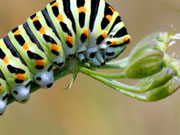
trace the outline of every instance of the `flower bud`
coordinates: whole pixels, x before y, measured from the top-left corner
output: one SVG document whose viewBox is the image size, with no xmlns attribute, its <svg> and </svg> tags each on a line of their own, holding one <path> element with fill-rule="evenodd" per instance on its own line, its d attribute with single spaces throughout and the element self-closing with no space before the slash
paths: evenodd
<svg viewBox="0 0 180 135">
<path fill-rule="evenodd" d="M 180 86 L 180 78 L 176 76 L 175 76 L 164 85 L 160 87 L 154 89 L 148 92 L 147 91 L 146 97 L 148 101 L 156 101 L 164 98 L 170 95 L 176 91 Z"/>
<path fill-rule="evenodd" d="M 155 33 L 149 36 L 148 36 L 138 43 L 134 49 L 132 51 L 129 56 L 128 62 L 129 64 L 125 71 L 125 73 L 126 77 L 131 78 L 143 78 L 154 74 L 158 72 L 163 68 L 164 64 L 164 55 L 166 52 L 171 43 L 175 43 L 173 41 L 173 33 L 169 32 L 157 32 L 159 33 Z"/>
<path fill-rule="evenodd" d="M 161 86 L 165 84 L 171 79 L 172 79 L 175 74 L 174 70 L 172 68 L 168 67 L 164 68 L 159 72 L 158 73 L 144 79 L 138 83 L 137 87 L 141 89 L 143 91 L 148 91 L 148 90 L 156 88 Z"/>
<path fill-rule="evenodd" d="M 153 49 L 145 48 L 147 49 L 142 49 L 142 51 L 140 51 L 135 55 L 130 55 L 134 57 L 129 59 L 129 64 L 125 70 L 125 76 L 129 78 L 143 78 L 154 74 L 160 71 L 163 67 L 163 53 L 161 51 Z"/>
</svg>

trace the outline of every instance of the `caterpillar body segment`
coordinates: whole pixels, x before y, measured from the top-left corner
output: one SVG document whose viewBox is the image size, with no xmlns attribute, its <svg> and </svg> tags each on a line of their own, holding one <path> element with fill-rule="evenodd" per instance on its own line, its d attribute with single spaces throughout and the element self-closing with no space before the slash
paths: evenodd
<svg viewBox="0 0 180 135">
<path fill-rule="evenodd" d="M 10 40 L 16 49 L 17 51 L 21 56 L 24 61 L 27 65 L 31 73 L 33 74 L 35 82 L 44 88 L 48 88 L 49 85 L 53 83 L 54 80 L 52 68 L 50 69 L 52 70 L 48 70 L 52 65 L 52 64 L 45 53 L 40 49 L 38 47 L 35 43 L 33 43 L 22 25 L 20 25 L 10 32 L 9 32 L 8 36 Z"/>
<path fill-rule="evenodd" d="M 63 67 L 63 66 L 65 63 L 65 59 L 64 50 L 63 50 L 61 42 L 53 31 L 48 25 L 44 17 L 43 18 L 43 13 L 40 11 L 30 17 L 29 19 L 28 17 L 27 23 L 38 41 L 41 45 L 43 44 L 43 46 L 40 47 L 42 47 L 44 51 L 47 56 L 56 67 L 59 68 Z"/>
<path fill-rule="evenodd" d="M 73 18 L 71 9 L 70 8 L 70 0 L 56 0 L 58 1 L 54 1 L 49 4 L 48 4 L 46 8 L 48 12 L 58 34 L 59 39 L 60 38 L 62 46 L 65 52 L 66 57 L 73 57 L 75 54 L 77 50 L 76 39 L 76 30 L 74 18 Z"/>
<path fill-rule="evenodd" d="M 53 72 L 55 68 L 63 69 L 63 68 L 67 61 L 73 57 L 83 64 L 84 63 L 90 63 L 96 66 L 102 66 L 112 59 L 118 56 L 124 50 L 131 39 L 123 23 L 119 14 L 107 3 L 103 0 L 55 0 L 50 3 L 42 10 L 29 17 L 25 23 L 20 25 L 8 33 L 6 37 L 0 40 L 0 73 L 2 73 L 2 78 L 0 75 L 0 114 L 4 112 L 6 106 L 7 98 L 10 94 L 19 102 L 24 102 L 28 100 L 30 91 L 31 83 L 34 82 L 44 88 L 50 88 L 54 81 L 54 77 Z"/>
<path fill-rule="evenodd" d="M 14 57 L 13 55 L 9 48 L 7 46 L 8 43 L 6 39 L 1 39 L 0 42 L 0 52 L 1 56 L 0 61 L 0 69 L 8 84 L 11 89 L 11 93 L 18 102 L 24 102 L 28 100 L 29 99 L 30 89 L 30 85 L 32 81 L 33 80 L 32 75 L 27 66 L 14 54 Z M 4 42 L 5 40 L 6 42 L 6 43 Z"/>
<path fill-rule="evenodd" d="M 89 42 L 90 32 L 89 27 L 91 8 L 91 1 L 89 0 L 85 2 L 84 0 L 74 0 L 73 2 L 72 0 L 70 7 L 71 5 L 72 12 L 73 10 L 72 14 L 74 18 L 75 22 L 79 22 L 80 23 L 75 23 L 77 31 L 79 31 L 76 34 L 76 43 L 77 47 L 76 56 L 81 60 L 79 61 L 84 62 L 86 58 L 86 50 L 87 50 L 89 46 Z"/>
</svg>

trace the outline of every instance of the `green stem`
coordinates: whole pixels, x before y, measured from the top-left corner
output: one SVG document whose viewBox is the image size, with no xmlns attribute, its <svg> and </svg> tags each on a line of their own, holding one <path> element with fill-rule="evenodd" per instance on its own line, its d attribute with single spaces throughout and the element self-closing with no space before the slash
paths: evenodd
<svg viewBox="0 0 180 135">
<path fill-rule="evenodd" d="M 125 74 L 122 72 L 123 73 L 111 74 L 103 73 L 92 70 L 84 67 L 80 67 L 80 71 L 84 73 L 92 74 L 103 77 L 108 78 L 117 78 L 117 79 L 121 78 L 125 78 Z"/>
<path fill-rule="evenodd" d="M 141 93 L 145 91 L 143 89 L 143 91 L 140 89 L 134 86 L 129 86 L 125 84 L 123 84 L 119 82 L 118 82 L 115 80 L 103 78 L 103 77 L 95 75 L 96 74 L 92 74 L 92 72 L 83 72 L 81 67 L 80 70 L 82 73 L 83 73 L 101 82 L 105 84 L 106 85 L 113 87 L 111 88 L 116 88 L 125 90 L 130 92 Z"/>
<path fill-rule="evenodd" d="M 109 62 L 107 62 L 105 66 L 101 67 L 104 69 L 125 69 L 127 67 L 128 63 L 128 61 L 129 57 L 124 57 L 126 58 L 122 58 L 122 59 Z"/>
<path fill-rule="evenodd" d="M 141 92 L 139 91 L 141 90 L 133 86 L 129 86 L 121 83 L 119 82 L 114 81 L 116 80 L 109 80 L 105 78 L 98 76 L 94 75 L 90 75 L 86 74 L 89 76 L 101 82 L 110 87 L 114 89 L 118 92 L 122 92 L 121 93 L 133 98 L 135 98 L 142 101 L 147 101 L 147 100 L 146 96 L 138 94 L 137 93 L 137 92 Z"/>
</svg>

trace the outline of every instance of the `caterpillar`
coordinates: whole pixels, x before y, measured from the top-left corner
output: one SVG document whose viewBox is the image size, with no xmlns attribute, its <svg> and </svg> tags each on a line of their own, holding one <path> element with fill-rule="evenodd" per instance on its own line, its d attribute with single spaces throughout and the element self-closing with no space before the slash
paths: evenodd
<svg viewBox="0 0 180 135">
<path fill-rule="evenodd" d="M 46 5 L 44 9 L 30 16 L 25 23 L 18 26 L 9 32 L 8 35 L 0 40 L 0 114 L 4 113 L 9 95 L 13 96 L 17 102 L 24 103 L 29 99 L 31 85 L 33 81 L 43 88 L 49 88 L 53 85 L 54 79 L 53 72 L 54 68 L 62 69 L 67 60 L 74 57 L 82 63 L 91 63 L 96 66 L 102 66 L 106 64 L 106 62 L 117 57 L 124 50 L 131 40 L 131 38 L 124 25 L 118 12 L 113 9 L 110 5 L 103 0 L 56 0 Z"/>
</svg>

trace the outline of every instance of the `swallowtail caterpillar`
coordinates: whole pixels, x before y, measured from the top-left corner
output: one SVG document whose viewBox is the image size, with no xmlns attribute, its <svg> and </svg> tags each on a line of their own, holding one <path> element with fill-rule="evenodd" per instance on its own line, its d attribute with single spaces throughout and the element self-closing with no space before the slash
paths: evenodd
<svg viewBox="0 0 180 135">
<path fill-rule="evenodd" d="M 84 63 L 90 63 L 95 66 L 102 66 L 112 59 L 117 57 L 124 50 L 131 39 L 123 23 L 119 14 L 107 3 L 103 0 L 56 0 L 46 5 L 44 9 L 30 16 L 25 23 L 18 26 L 9 32 L 8 35 L 0 40 L 0 114 L 3 114 L 6 107 L 8 96 L 11 95 L 19 102 L 24 102 L 29 99 L 31 84 L 34 82 L 44 88 L 50 88 L 54 81 L 54 68 L 62 69 L 66 63 L 68 59 L 74 58 L 83 64 Z"/>
</svg>

